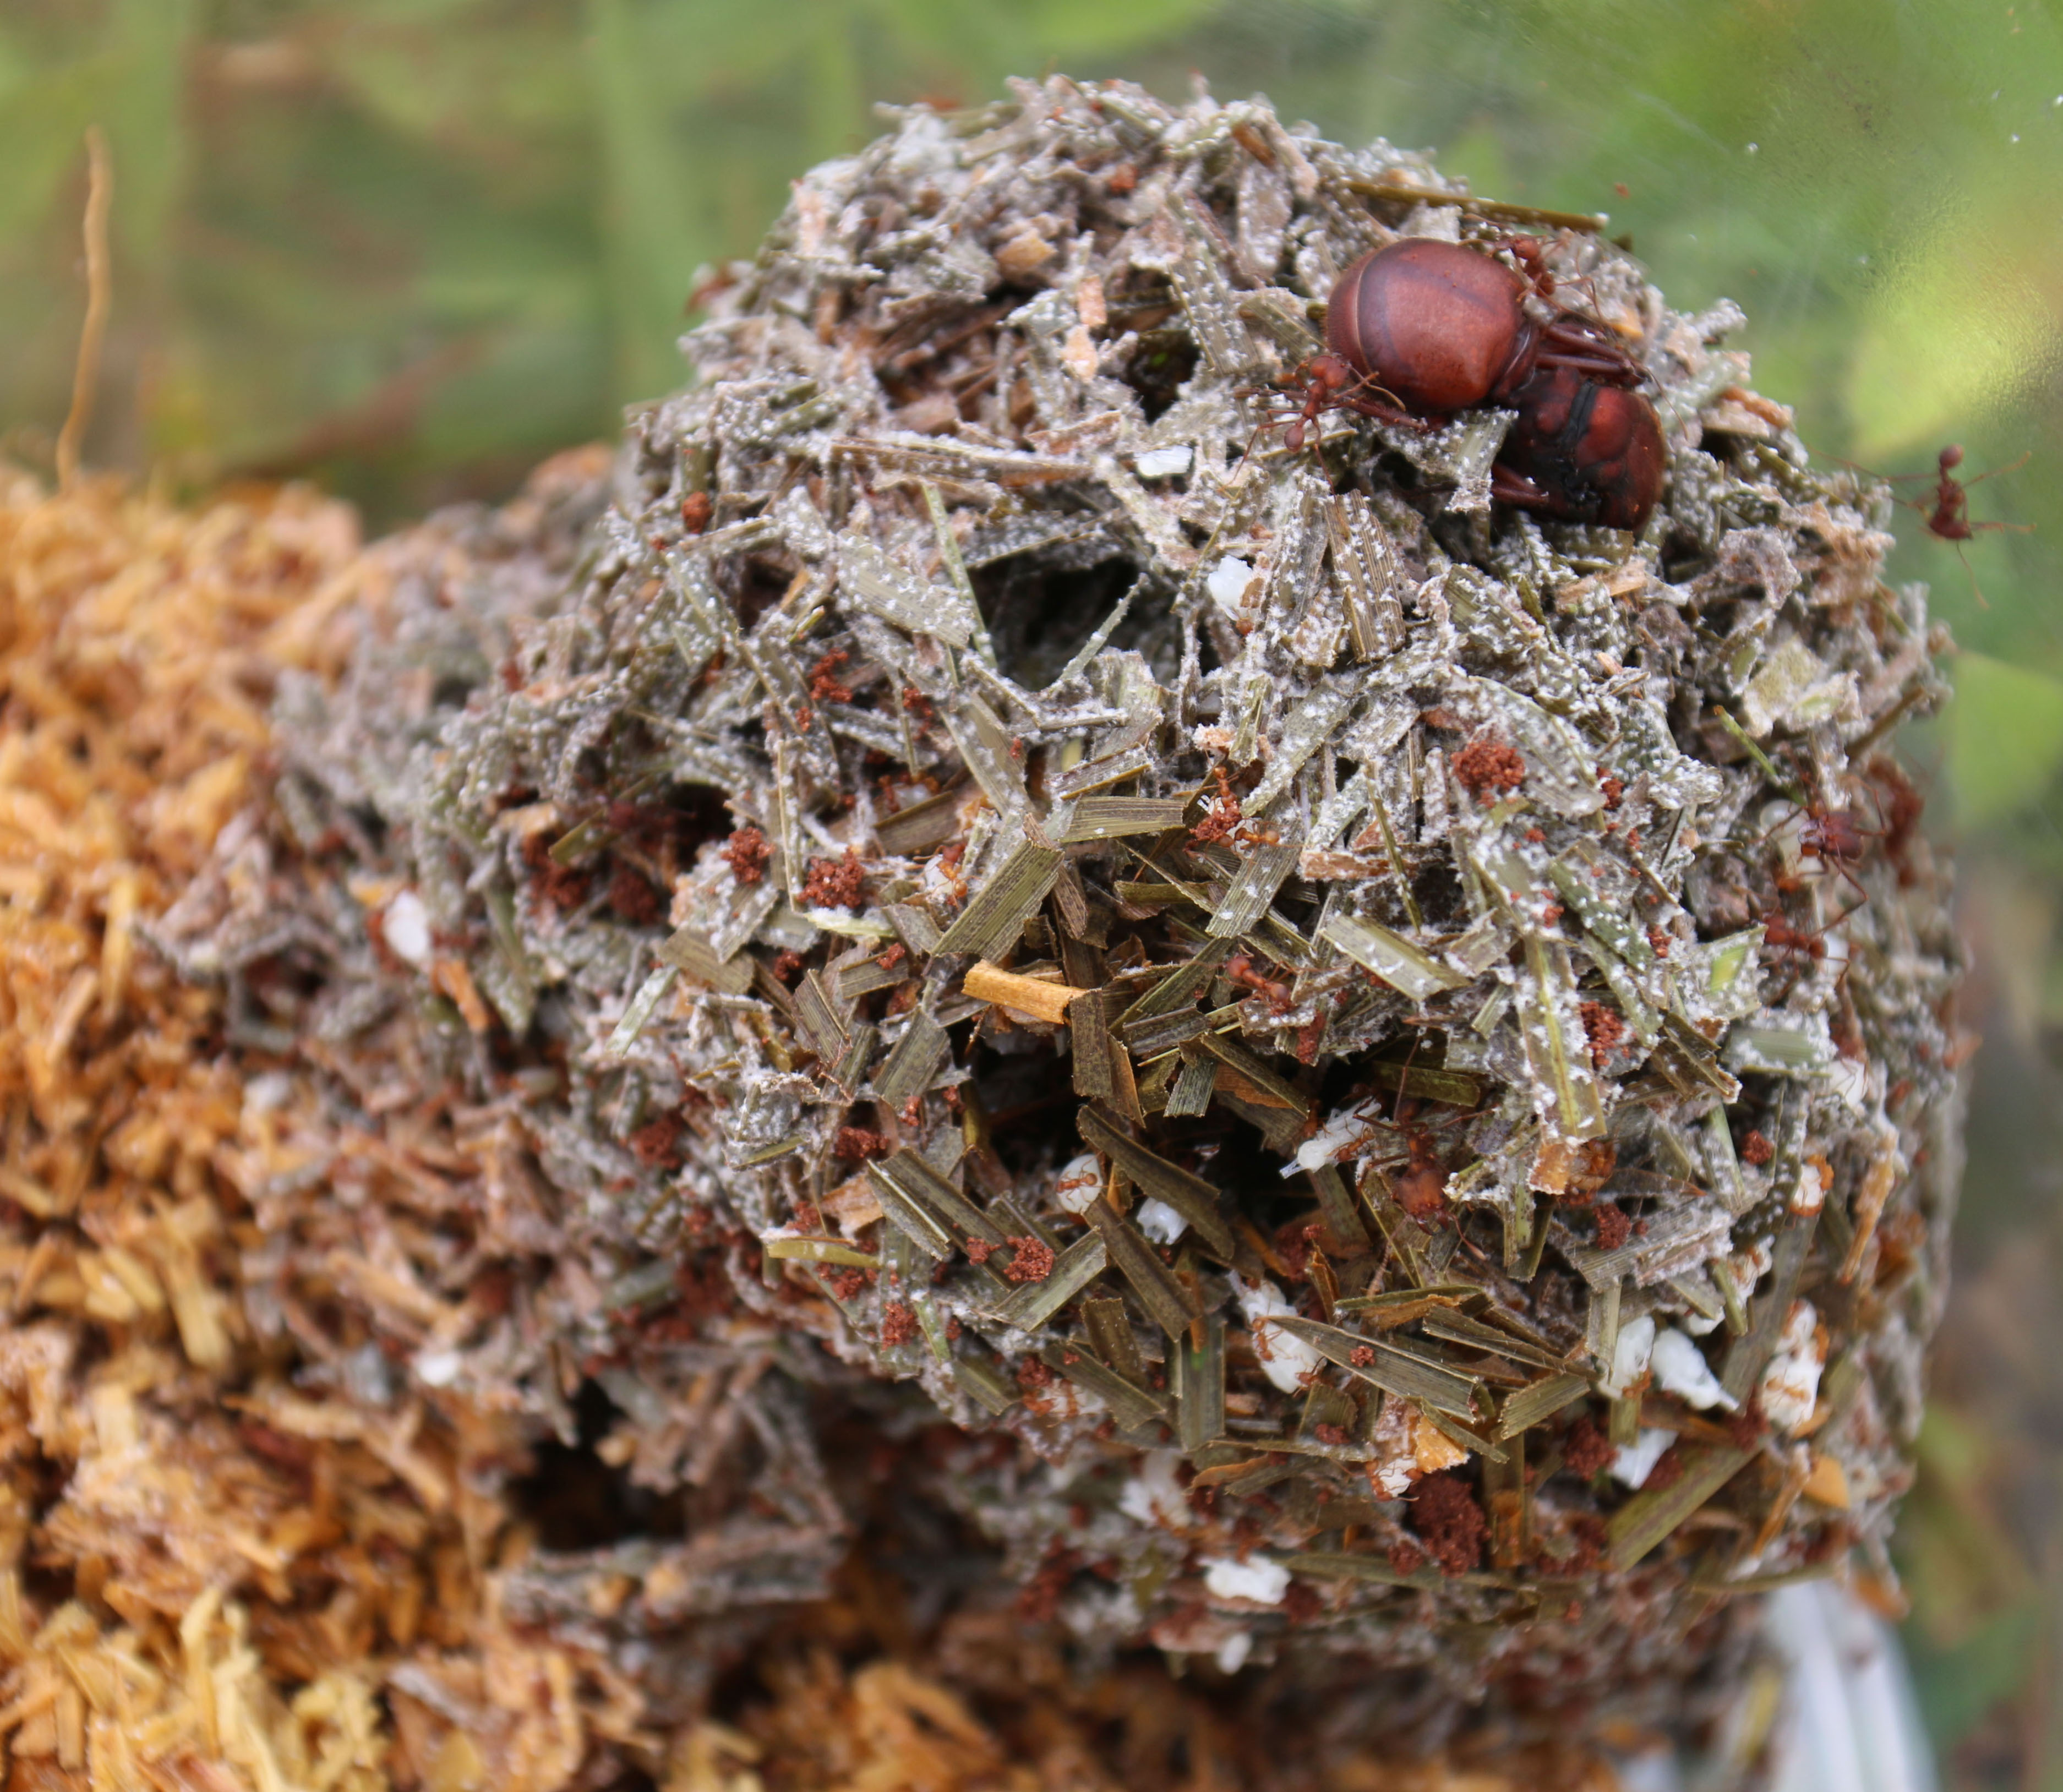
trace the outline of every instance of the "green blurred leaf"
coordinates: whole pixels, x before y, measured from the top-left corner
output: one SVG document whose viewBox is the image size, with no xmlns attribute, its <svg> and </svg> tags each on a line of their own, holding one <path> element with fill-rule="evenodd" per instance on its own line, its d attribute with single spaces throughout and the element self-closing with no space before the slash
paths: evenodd
<svg viewBox="0 0 2063 1792">
<path fill-rule="evenodd" d="M 1858 455 L 1869 460 L 1956 439 L 1973 416 L 2013 403 L 2024 390 L 2052 378 L 2063 346 L 2063 263 L 2053 234 L 2025 231 L 2026 204 L 1994 205 L 1992 217 L 1974 215 L 1968 206 L 1944 203 L 1921 209 L 1932 227 L 1899 247 L 1892 274 L 1869 303 L 1848 372 Z"/>
<path fill-rule="evenodd" d="M 2063 761 L 2063 681 L 1976 653 L 1964 653 L 1955 661 L 1956 701 L 1946 717 L 1949 769 L 1956 791 L 1959 819 L 1968 828 L 2004 819 L 2039 797 Z"/>
<path fill-rule="evenodd" d="M 1936 1649 L 1928 1645 L 1921 1631 L 1908 1631 L 1908 1642 L 1916 1690 L 1928 1731 L 1940 1746 L 1950 1747 L 1972 1732 L 1998 1704 L 2023 1692 L 2040 1664 L 2043 1607 L 2039 1597 L 2028 1597 L 1998 1612 L 1964 1641 L 1952 1649 Z"/>
</svg>

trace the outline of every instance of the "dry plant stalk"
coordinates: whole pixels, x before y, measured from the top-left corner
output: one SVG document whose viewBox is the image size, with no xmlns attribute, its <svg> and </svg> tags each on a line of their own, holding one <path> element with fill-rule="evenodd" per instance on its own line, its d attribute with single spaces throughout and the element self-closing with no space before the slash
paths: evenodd
<svg viewBox="0 0 2063 1792">
<path fill-rule="evenodd" d="M 89 299 L 82 323 L 70 404 L 56 445 L 56 465 L 60 488 L 69 492 L 77 482 L 81 449 L 93 411 L 107 321 L 112 307 L 112 281 L 108 229 L 113 195 L 113 168 L 104 134 L 96 124 L 86 132 L 90 187 L 83 216 L 82 231 Z"/>
</svg>

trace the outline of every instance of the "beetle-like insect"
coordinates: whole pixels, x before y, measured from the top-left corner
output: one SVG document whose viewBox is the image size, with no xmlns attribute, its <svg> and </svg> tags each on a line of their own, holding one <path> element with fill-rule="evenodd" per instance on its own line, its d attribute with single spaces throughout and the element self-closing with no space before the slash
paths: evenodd
<svg viewBox="0 0 2063 1792">
<path fill-rule="evenodd" d="M 1526 310 L 1528 292 L 1550 300 L 1555 287 L 1538 240 L 1523 237 L 1509 245 L 1530 277 L 1476 250 L 1431 239 L 1406 239 L 1361 258 L 1343 274 L 1330 296 L 1325 352 L 1298 367 L 1291 383 L 1303 396 L 1284 433 L 1287 448 L 1300 451 L 1321 412 L 1336 407 L 1414 429 L 1429 429 L 1456 412 L 1483 404 L 1506 405 L 1519 413 L 1493 472 L 1493 494 L 1502 501 L 1563 519 L 1637 531 L 1645 525 L 1659 496 L 1667 461 L 1659 420 L 1648 400 L 1631 389 L 1645 376 L 1638 362 L 1596 327 L 1563 309 L 1543 323 Z"/>
<path fill-rule="evenodd" d="M 1545 296 L 1554 290 L 1535 241 L 1524 239 L 1535 274 L 1531 282 L 1490 255 L 1433 239 L 1406 239 L 1361 257 L 1344 272 L 1330 295 L 1326 325 L 1327 351 L 1300 367 L 1294 378 L 1304 392 L 1302 411 L 1284 438 L 1293 452 L 1302 447 L 1310 424 L 1326 408 L 1342 408 L 1386 421 L 1423 429 L 1460 410 L 1488 403 L 1507 403 L 1541 369 L 1562 368 L 1615 386 L 1634 386 L 1643 376 L 1640 367 L 1624 350 L 1566 311 L 1542 323 L 1529 314 L 1523 302 L 1530 290 Z"/>
</svg>

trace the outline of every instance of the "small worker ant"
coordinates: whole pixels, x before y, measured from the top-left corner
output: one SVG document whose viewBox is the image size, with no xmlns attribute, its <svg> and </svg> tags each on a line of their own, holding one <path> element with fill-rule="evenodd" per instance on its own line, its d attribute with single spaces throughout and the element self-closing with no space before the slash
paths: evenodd
<svg viewBox="0 0 2063 1792">
<path fill-rule="evenodd" d="M 1927 516 L 1926 529 L 1938 538 L 1956 544 L 1970 540 L 1978 532 L 2001 531 L 2028 532 L 2033 526 L 1993 520 L 1973 523 L 1968 516 L 1968 487 L 2001 474 L 2014 472 L 2031 457 L 2031 450 L 2011 464 L 1964 480 L 1957 480 L 1953 472 L 1964 460 L 1964 451 L 1959 444 L 1945 446 L 1939 453 L 1932 508 L 1919 500 L 1903 500 Z"/>
<path fill-rule="evenodd" d="M 1792 821 L 1798 821 L 1798 850 L 1800 858 L 1815 859 L 1844 878 L 1866 901 L 1868 894 L 1854 874 L 1868 851 L 1868 842 L 1884 838 L 1884 830 L 1864 828 L 1852 810 L 1836 808 L 1815 798 L 1798 806 L 1797 814 L 1775 824 L 1760 837 L 1764 842 Z M 1779 888 L 1796 888 L 1795 882 L 1788 885 L 1779 874 Z"/>
<path fill-rule="evenodd" d="M 1257 969 L 1253 958 L 1241 954 L 1231 958 L 1225 966 L 1226 979 L 1237 987 L 1244 988 L 1265 998 L 1275 1013 L 1285 1012 L 1293 1005 L 1291 985 L 1269 978 Z"/>
<path fill-rule="evenodd" d="M 1253 440 L 1274 428 L 1282 428 L 1284 445 L 1292 454 L 1302 451 L 1321 414 L 1328 409 L 1344 408 L 1425 433 L 1438 426 L 1433 421 L 1411 414 L 1394 395 L 1377 384 L 1373 374 L 1359 373 L 1339 356 L 1328 351 L 1308 358 L 1269 387 L 1247 389 L 1253 393 L 1269 395 L 1271 401 L 1263 406 Z M 1248 458 L 1251 458 L 1253 442 L 1249 441 Z"/>
<path fill-rule="evenodd" d="M 1934 473 L 1887 476 L 1892 484 L 1931 478 L 1934 486 L 1929 499 L 1900 498 L 1896 501 L 1923 516 L 1928 533 L 1953 546 L 1971 582 L 1973 595 L 1981 609 L 1989 607 L 1962 549 L 1964 544 L 1981 532 L 2030 532 L 2033 525 L 1995 520 L 1973 521 L 1968 515 L 1969 488 L 1992 478 L 2016 471 L 2031 458 L 2032 450 L 2011 463 L 1967 478 L 1956 477 L 1956 470 L 1964 462 L 1964 452 L 1960 444 L 1950 444 L 1940 451 Z"/>
</svg>

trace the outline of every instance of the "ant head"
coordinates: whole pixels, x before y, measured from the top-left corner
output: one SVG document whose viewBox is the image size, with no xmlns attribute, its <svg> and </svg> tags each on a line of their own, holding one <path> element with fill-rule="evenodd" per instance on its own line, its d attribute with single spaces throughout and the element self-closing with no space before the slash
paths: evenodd
<svg viewBox="0 0 2063 1792">
<path fill-rule="evenodd" d="M 1545 245 L 1540 239 L 1529 235 L 1514 237 L 1508 240 L 1506 246 L 1510 252 L 1525 270 L 1542 298 L 1551 296 L 1556 284 L 1545 263 Z"/>
<path fill-rule="evenodd" d="M 1945 473 L 1959 466 L 1964 460 L 1964 450 L 1959 444 L 1948 444 L 1940 452 L 1939 464 L 1942 472 Z"/>
<path fill-rule="evenodd" d="M 1307 364 L 1309 376 L 1313 382 L 1329 393 L 1341 392 L 1357 382 L 1357 376 L 1351 366 L 1339 356 L 1327 352 L 1314 357 Z"/>
</svg>

